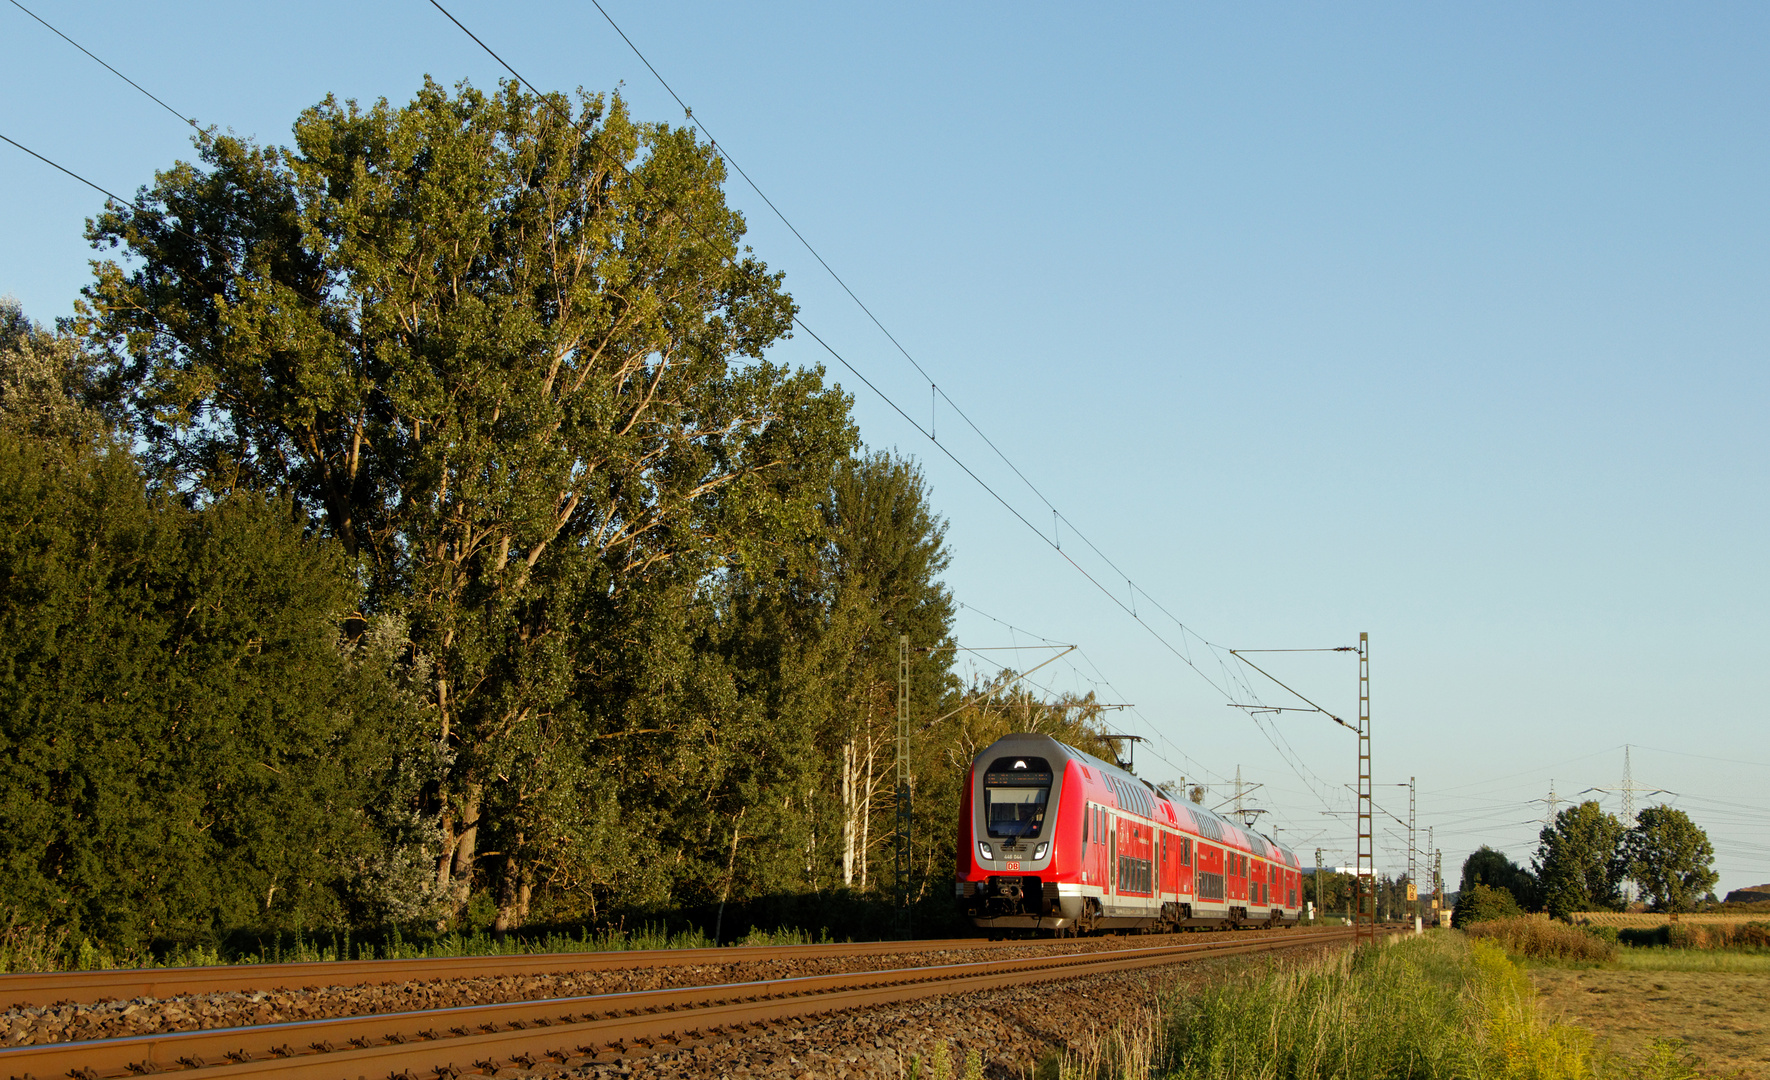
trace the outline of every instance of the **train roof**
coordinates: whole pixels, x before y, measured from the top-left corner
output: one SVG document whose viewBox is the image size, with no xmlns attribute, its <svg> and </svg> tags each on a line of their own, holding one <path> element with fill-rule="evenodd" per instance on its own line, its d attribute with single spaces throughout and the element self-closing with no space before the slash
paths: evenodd
<svg viewBox="0 0 1770 1080">
<path fill-rule="evenodd" d="M 1161 794 L 1153 785 L 1118 765 L 1052 739 L 1065 753 L 1098 769 L 1104 774 L 1148 789 L 1156 803 L 1167 807 L 1177 824 L 1181 813 L 1192 816 L 1195 831 L 1219 840 L 1232 838 L 1261 858 L 1283 862 L 1300 870 L 1300 864 L 1294 852 L 1276 841 L 1246 826 L 1235 823 L 1201 804 L 1171 799 Z"/>
</svg>

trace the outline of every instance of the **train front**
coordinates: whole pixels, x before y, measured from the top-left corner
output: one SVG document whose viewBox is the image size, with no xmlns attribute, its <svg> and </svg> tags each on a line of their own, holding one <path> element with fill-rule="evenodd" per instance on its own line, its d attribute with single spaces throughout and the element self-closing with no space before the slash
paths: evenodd
<svg viewBox="0 0 1770 1080">
<path fill-rule="evenodd" d="M 1085 911 L 1079 880 L 1081 806 L 1086 792 L 1079 765 L 1063 745 L 1044 735 L 1009 735 L 978 754 L 967 777 L 958 826 L 955 896 L 963 914 L 980 929 L 1072 931 Z"/>
</svg>

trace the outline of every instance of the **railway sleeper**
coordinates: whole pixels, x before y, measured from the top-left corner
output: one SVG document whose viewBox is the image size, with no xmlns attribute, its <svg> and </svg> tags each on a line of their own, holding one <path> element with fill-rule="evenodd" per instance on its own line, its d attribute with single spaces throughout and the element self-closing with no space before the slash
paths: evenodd
<svg viewBox="0 0 1770 1080">
<path fill-rule="evenodd" d="M 519 1049 L 531 1053 L 547 1053 L 552 1049 L 544 1044 L 551 1039 L 563 1041 L 570 1039 L 570 1034 L 566 1032 L 552 1033 L 541 1035 L 537 1032 L 529 1032 L 517 1037 L 513 1029 L 502 1028 L 495 1024 L 486 1025 L 497 1033 L 486 1037 L 486 1044 L 482 1047 L 473 1047 L 471 1043 L 481 1037 L 475 1032 L 470 1032 L 466 1026 L 455 1029 L 458 1034 L 470 1040 L 469 1044 L 458 1049 L 461 1056 L 468 1056 L 476 1051 L 492 1058 L 501 1058 L 510 1051 Z M 613 1022 L 604 1029 L 614 1034 L 620 1031 L 619 1016 L 641 1017 L 637 1025 L 644 1031 L 644 1025 L 649 1024 L 657 1033 L 643 1038 L 631 1037 L 622 1041 L 615 1050 L 608 1051 L 612 1056 L 627 1056 L 650 1052 L 657 1047 L 672 1045 L 664 1037 L 665 1028 L 673 1026 L 671 1020 L 660 1020 L 655 1014 L 676 1012 L 672 1009 L 653 1007 L 645 1010 L 640 1002 L 633 1002 L 634 1006 L 644 1010 L 639 1012 L 631 1009 L 624 1013 L 613 1013 L 607 1018 Z M 770 1020 L 725 1020 L 724 1027 L 727 1038 L 780 1028 L 797 1022 L 806 1014 L 824 1014 L 833 1010 L 817 1001 L 819 995 L 806 994 L 803 989 L 795 987 L 791 996 L 799 999 L 801 1003 L 783 1007 L 796 1018 L 790 1021 L 784 1017 Z M 895 985 L 922 983 L 932 984 L 922 993 L 942 991 L 935 990 L 935 986 L 943 985 L 947 980 L 963 978 L 967 972 L 934 968 L 912 973 L 889 973 L 884 982 Z M 1092 955 L 1086 959 L 1075 957 L 1041 959 L 1030 965 L 1027 959 L 1004 961 L 1005 966 L 1030 972 L 1050 968 L 1066 968 L 1077 965 L 1086 966 L 1094 961 Z M 830 992 L 840 999 L 856 980 L 867 982 L 857 973 L 853 976 L 817 976 L 814 984 L 826 984 Z M 180 1064 L 190 1068 L 203 1068 L 208 1065 L 197 1052 L 197 1046 L 190 1046 L 187 1050 L 187 1056 L 180 1060 Z M 386 1038 L 385 1033 L 393 1026 L 382 1027 L 382 1021 L 376 1020 L 373 1027 L 360 1024 L 354 1029 L 371 1037 Z M 341 1052 L 347 1054 L 354 1052 L 348 1047 L 334 1047 L 329 1039 L 308 1044 L 319 1053 Z M 213 1040 L 205 1048 L 211 1058 L 216 1057 L 228 1043 L 240 1044 L 233 1041 L 238 1035 L 230 1032 L 222 1037 L 228 1040 L 217 1047 Z M 380 1046 L 366 1047 L 353 1053 L 387 1053 L 389 1048 Z M 693 1023 L 696 1031 L 700 1030 L 697 1017 L 685 1016 L 681 1019 L 685 1027 Z M 125 1068 L 125 1061 L 118 1057 L 111 1068 L 121 1074 Z M 252 1048 L 255 1053 L 264 1054 L 269 1052 L 269 1047 L 254 1043 Z M 747 994 L 739 994 L 739 1004 L 746 1000 L 754 1000 L 754 996 Z M 429 1049 L 434 1058 L 441 1058 L 437 1048 L 433 1047 Z M 686 1040 L 677 1037 L 674 1045 L 686 1045 Z M 848 1007 L 844 1004 L 832 1011 L 846 1012 Z M 402 1029 L 409 1035 L 418 1034 L 414 1029 Z M 350 1039 L 353 1046 L 363 1046 L 357 1039 Z M 685 1009 L 692 1011 L 696 1006 L 685 1005 Z M 532 1023 L 533 1014 L 523 1017 Z M 340 1033 L 342 1042 L 348 1031 Z M 387 1075 L 386 1070 L 377 1070 L 382 1075 Z M 579 1047 L 580 1051 L 587 1051 L 589 1047 Z M 202 1033 L 192 1033 L 196 1037 Z"/>
</svg>

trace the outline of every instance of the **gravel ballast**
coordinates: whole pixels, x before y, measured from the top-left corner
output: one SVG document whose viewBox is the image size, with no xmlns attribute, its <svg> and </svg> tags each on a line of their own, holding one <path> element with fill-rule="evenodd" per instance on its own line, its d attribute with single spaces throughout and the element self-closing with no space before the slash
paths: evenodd
<svg viewBox="0 0 1770 1080">
<path fill-rule="evenodd" d="M 805 1021 L 698 1044 L 559 1063 L 540 1061 L 531 1070 L 499 1069 L 496 1076 L 669 1077 L 731 1076 L 900 1077 L 914 1057 L 925 1058 L 943 1040 L 957 1065 L 974 1049 L 982 1056 L 990 1076 L 1022 1076 L 1046 1052 L 1097 1035 L 1104 1024 L 1148 1007 L 1162 987 L 1181 986 L 1272 961 L 1271 954 L 1209 958 L 1169 967 L 943 997 Z M 0 1014 L 5 1044 L 13 1046 L 188 1031 L 644 990 L 1183 944 L 1203 944 L 1217 936 L 1192 934 L 1027 942 L 1023 945 L 948 949 L 864 956 L 835 956 L 512 976 L 223 993 L 16 1008 Z M 1287 957 L 1318 951 L 1285 949 Z M 1299 946 L 1310 935 L 1297 931 Z"/>
</svg>

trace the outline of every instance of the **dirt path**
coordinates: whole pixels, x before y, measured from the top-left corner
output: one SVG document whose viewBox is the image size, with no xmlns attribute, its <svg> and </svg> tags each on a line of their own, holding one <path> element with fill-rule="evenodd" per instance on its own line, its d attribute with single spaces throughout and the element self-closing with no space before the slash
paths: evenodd
<svg viewBox="0 0 1770 1080">
<path fill-rule="evenodd" d="M 1708 1075 L 1770 1080 L 1770 974 L 1537 968 L 1530 974 L 1548 1013 L 1575 1022 L 1609 1041 L 1618 1049 L 1637 1053 L 1656 1038 L 1673 1037 L 1685 1040 Z"/>
</svg>

